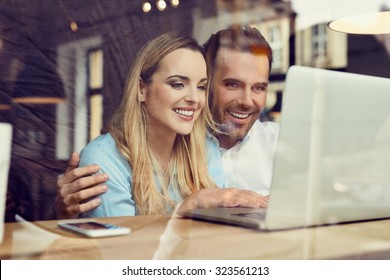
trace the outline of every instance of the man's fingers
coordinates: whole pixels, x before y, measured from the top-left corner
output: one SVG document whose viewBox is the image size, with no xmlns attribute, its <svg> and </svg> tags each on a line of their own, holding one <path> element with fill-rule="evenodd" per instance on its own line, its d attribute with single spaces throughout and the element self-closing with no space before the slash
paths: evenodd
<svg viewBox="0 0 390 280">
<path fill-rule="evenodd" d="M 73 182 L 67 190 L 69 193 L 74 193 L 79 192 L 79 191 L 84 189 L 86 190 L 96 185 L 101 184 L 107 181 L 108 179 L 108 175 L 104 174 L 96 174 L 96 175 L 84 177 L 77 180 Z"/>
<path fill-rule="evenodd" d="M 70 194 L 80 191 L 80 190 L 106 182 L 108 179 L 108 175 L 103 173 L 101 174 L 96 174 L 92 176 L 83 177 L 75 179 L 76 180 L 71 180 L 63 178 L 60 179 L 58 184 L 59 188 L 60 196 L 64 198 Z M 69 177 L 66 178 L 70 178 L 69 174 L 68 173 Z M 76 168 L 79 169 L 81 168 Z"/>
<path fill-rule="evenodd" d="M 100 198 L 96 198 L 94 199 L 82 204 L 78 204 L 76 205 L 74 204 L 67 207 L 67 214 L 73 217 L 76 217 L 82 213 L 95 209 L 97 207 L 101 204 L 101 202 Z"/>
<path fill-rule="evenodd" d="M 72 205 L 76 205 L 80 204 L 80 202 L 91 198 L 106 192 L 108 188 L 106 185 L 102 184 L 93 187 L 72 193 L 64 197 L 63 201 L 65 205 L 71 206 Z"/>
<path fill-rule="evenodd" d="M 82 177 L 89 176 L 87 175 L 92 175 L 100 170 L 100 168 L 98 165 L 94 164 L 86 166 L 83 167 L 80 167 L 67 171 L 64 175 L 60 180 L 62 185 L 64 185 L 72 182 Z"/>
<path fill-rule="evenodd" d="M 92 200 L 85 203 L 79 205 L 79 209 L 80 213 L 83 213 L 94 209 L 100 205 L 101 204 L 101 200 L 100 198 L 96 198 Z"/>
<path fill-rule="evenodd" d="M 80 157 L 78 153 L 77 152 L 73 152 L 70 159 L 69 158 L 68 166 L 65 172 L 66 173 L 71 170 L 75 168 L 79 165 L 80 159 Z"/>
</svg>

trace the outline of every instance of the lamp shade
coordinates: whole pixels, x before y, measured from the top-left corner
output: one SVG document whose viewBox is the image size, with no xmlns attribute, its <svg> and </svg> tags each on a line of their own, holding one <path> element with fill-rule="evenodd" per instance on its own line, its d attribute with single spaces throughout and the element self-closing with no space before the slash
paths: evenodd
<svg viewBox="0 0 390 280">
<path fill-rule="evenodd" d="M 327 23 L 327 26 L 331 29 L 335 31 L 352 34 L 390 34 L 390 11 L 381 11 L 383 12 L 370 13 L 351 16 L 334 20 Z"/>
</svg>

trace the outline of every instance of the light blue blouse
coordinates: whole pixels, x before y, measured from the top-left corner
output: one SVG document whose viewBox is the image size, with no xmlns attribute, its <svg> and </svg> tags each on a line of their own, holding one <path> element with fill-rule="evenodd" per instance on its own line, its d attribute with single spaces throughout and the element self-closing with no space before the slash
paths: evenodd
<svg viewBox="0 0 390 280">
<path fill-rule="evenodd" d="M 121 155 L 111 134 L 107 133 L 99 136 L 90 142 L 81 152 L 80 166 L 85 166 L 91 164 L 98 164 L 101 168 L 100 172 L 108 174 L 109 179 L 106 183 L 108 189 L 106 193 L 100 195 L 102 202 L 98 207 L 81 215 L 81 217 L 100 217 L 129 216 L 136 215 L 136 206 L 131 194 L 132 171 L 130 166 L 126 159 Z M 216 144 L 206 137 L 206 146 L 209 174 L 214 181 L 219 187 L 223 187 L 225 176 L 220 153 Z M 171 188 L 170 193 L 171 198 L 177 202 L 181 202 L 182 198 Z"/>
</svg>

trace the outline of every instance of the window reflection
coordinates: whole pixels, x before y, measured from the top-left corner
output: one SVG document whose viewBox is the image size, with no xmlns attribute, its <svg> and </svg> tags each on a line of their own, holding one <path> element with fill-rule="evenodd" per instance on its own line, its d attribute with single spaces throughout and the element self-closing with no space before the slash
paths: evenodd
<svg viewBox="0 0 390 280">
<path fill-rule="evenodd" d="M 164 32 L 175 30 L 193 35 L 200 43 L 204 43 L 210 34 L 233 24 L 249 24 L 259 28 L 273 48 L 274 60 L 268 92 L 270 98 L 262 117 L 266 120 L 278 120 L 283 95 L 285 75 L 289 66 L 295 64 L 390 78 L 390 35 L 346 35 L 326 29 L 325 19 L 306 12 L 305 5 L 313 5 L 311 1 L 305 1 L 251 0 L 244 1 L 234 0 L 205 0 L 165 1 L 166 7 L 160 12 L 155 5 L 156 1 L 134 0 L 94 1 L 90 0 L 76 1 L 2 0 L 0 4 L 0 78 L 1 82 L 0 121 L 13 123 L 14 128 L 12 161 L 9 190 L 19 205 L 17 211 L 31 220 L 54 218 L 53 201 L 56 191 L 56 179 L 63 171 L 72 151 L 80 151 L 92 138 L 96 137 L 108 122 L 119 104 L 128 70 L 139 48 L 148 40 Z M 17 103 L 16 94 L 31 97 L 37 91 L 62 95 L 64 102 L 56 104 Z M 370 5 L 370 9 L 387 10 L 390 5 L 375 6 L 368 0 L 353 6 Z M 145 1 L 151 4 L 150 11 L 146 13 L 141 9 Z M 339 11 L 331 10 L 328 14 L 339 17 Z M 300 24 L 308 18 L 312 18 L 311 24 Z"/>
</svg>

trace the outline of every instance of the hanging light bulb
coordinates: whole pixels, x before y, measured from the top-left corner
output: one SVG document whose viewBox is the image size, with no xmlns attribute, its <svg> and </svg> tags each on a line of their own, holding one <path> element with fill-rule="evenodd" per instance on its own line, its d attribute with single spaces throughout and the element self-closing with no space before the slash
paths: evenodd
<svg viewBox="0 0 390 280">
<path fill-rule="evenodd" d="M 175 8 L 179 6 L 180 2 L 179 0 L 170 0 L 171 6 Z"/>
<path fill-rule="evenodd" d="M 165 10 L 167 6 L 165 1 L 163 0 L 157 0 L 156 4 L 157 8 L 159 11 L 163 11 Z"/>
<path fill-rule="evenodd" d="M 71 21 L 70 23 L 70 27 L 73 32 L 77 32 L 78 30 L 78 26 L 76 22 L 75 21 Z"/>
<path fill-rule="evenodd" d="M 69 26 L 72 32 L 77 32 L 78 30 L 78 26 L 77 24 L 70 15 L 69 15 L 67 10 L 62 0 L 59 0 L 60 5 L 66 17 L 69 22 Z"/>
<path fill-rule="evenodd" d="M 150 3 L 148 2 L 143 2 L 142 7 L 142 8 L 144 12 L 145 13 L 146 13 L 150 12 L 152 7 Z"/>
</svg>

